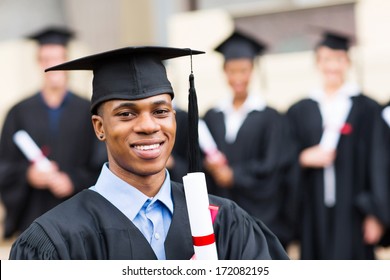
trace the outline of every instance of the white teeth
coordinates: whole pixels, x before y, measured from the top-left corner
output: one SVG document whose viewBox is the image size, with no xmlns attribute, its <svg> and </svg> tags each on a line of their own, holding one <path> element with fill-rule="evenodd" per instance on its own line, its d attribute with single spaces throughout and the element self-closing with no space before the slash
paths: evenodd
<svg viewBox="0 0 390 280">
<path fill-rule="evenodd" d="M 135 145 L 134 148 L 140 150 L 146 151 L 147 150 L 152 150 L 157 148 L 161 145 L 159 144 L 154 144 L 150 145 Z"/>
</svg>

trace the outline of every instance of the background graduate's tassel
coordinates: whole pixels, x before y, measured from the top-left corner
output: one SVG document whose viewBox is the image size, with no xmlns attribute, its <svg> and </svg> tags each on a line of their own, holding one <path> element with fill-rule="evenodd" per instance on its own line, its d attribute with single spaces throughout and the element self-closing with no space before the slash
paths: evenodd
<svg viewBox="0 0 390 280">
<path fill-rule="evenodd" d="M 189 85 L 190 83 L 189 92 L 188 117 L 189 139 L 189 172 L 200 172 L 202 168 L 201 159 L 201 155 L 199 143 L 198 126 L 199 118 L 197 100 L 196 92 L 194 84 L 194 76 L 191 70 L 189 78 Z"/>
</svg>

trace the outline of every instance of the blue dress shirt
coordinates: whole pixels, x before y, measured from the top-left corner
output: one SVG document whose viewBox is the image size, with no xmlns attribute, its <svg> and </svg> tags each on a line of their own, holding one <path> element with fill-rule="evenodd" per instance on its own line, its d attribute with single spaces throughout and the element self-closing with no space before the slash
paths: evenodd
<svg viewBox="0 0 390 280">
<path fill-rule="evenodd" d="M 100 175 L 95 185 L 90 188 L 104 197 L 122 212 L 125 216 L 129 218 L 142 233 L 149 243 L 154 251 L 158 259 L 166 259 L 165 253 L 164 242 L 170 226 L 173 212 L 173 202 L 171 194 L 170 179 L 169 172 L 166 170 L 166 177 L 162 186 L 156 196 L 152 197 L 147 196 L 112 173 L 109 169 L 107 163 L 104 164 Z"/>
</svg>

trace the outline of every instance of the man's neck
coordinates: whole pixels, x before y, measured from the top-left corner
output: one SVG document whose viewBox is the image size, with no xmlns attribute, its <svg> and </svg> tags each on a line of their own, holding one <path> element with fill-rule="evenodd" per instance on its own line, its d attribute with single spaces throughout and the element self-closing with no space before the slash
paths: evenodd
<svg viewBox="0 0 390 280">
<path fill-rule="evenodd" d="M 233 107 L 235 110 L 239 110 L 245 102 L 248 96 L 248 94 L 244 94 L 246 95 L 239 96 L 235 96 L 233 100 Z"/>
<path fill-rule="evenodd" d="M 166 178 L 165 169 L 156 174 L 145 176 L 139 176 L 132 173 L 126 172 L 122 170 L 117 171 L 112 169 L 110 165 L 110 170 L 119 177 L 126 182 L 137 189 L 144 194 L 149 197 L 154 197 L 158 193 Z"/>
<path fill-rule="evenodd" d="M 64 88 L 58 88 L 52 89 L 54 88 L 47 89 L 49 88 L 45 88 L 40 92 L 42 92 L 42 96 L 44 100 L 44 101 L 47 105 L 49 107 L 53 109 L 58 108 L 62 103 L 66 94 L 67 90 Z"/>
</svg>

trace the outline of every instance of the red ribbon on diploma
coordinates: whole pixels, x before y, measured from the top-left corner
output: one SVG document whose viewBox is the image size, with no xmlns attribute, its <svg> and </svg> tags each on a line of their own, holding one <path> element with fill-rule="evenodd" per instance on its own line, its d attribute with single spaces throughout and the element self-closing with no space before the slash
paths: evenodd
<svg viewBox="0 0 390 280">
<path fill-rule="evenodd" d="M 204 236 L 200 236 L 194 237 L 194 236 L 192 237 L 194 246 L 204 246 L 209 245 L 215 242 L 215 237 L 213 232 L 212 234 Z"/>
</svg>

